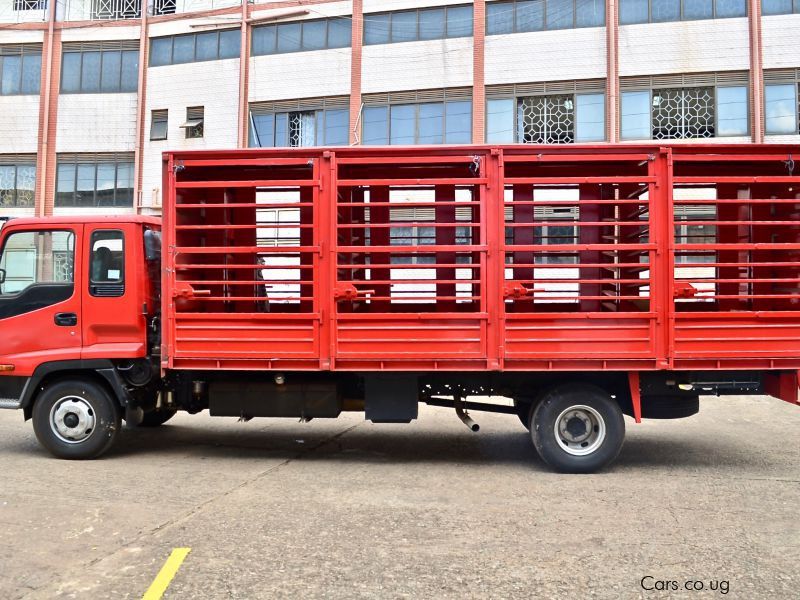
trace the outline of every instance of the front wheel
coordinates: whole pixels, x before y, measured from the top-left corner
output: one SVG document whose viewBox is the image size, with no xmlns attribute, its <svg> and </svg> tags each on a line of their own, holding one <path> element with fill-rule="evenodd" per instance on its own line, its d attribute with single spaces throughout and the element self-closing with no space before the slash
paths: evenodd
<svg viewBox="0 0 800 600">
<path fill-rule="evenodd" d="M 618 403 L 603 390 L 595 386 L 586 384 L 564 384 L 556 387 L 546 393 L 534 410 L 531 422 L 531 433 L 534 445 L 544 461 L 557 471 L 568 473 L 592 473 L 608 465 L 618 456 L 624 440 L 625 430 L 624 418 Z"/>
<path fill-rule="evenodd" d="M 101 385 L 87 380 L 67 380 L 48 385 L 36 400 L 32 413 L 34 431 L 40 443 L 56 457 L 67 459 L 90 459 L 98 457 L 107 451 L 113 444 L 119 432 L 121 423 L 121 412 L 117 403 Z"/>
</svg>

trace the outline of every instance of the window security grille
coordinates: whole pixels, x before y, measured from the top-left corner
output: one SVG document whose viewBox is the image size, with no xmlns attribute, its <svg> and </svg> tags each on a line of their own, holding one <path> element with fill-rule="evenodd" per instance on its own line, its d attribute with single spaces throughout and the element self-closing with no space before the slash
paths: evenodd
<svg viewBox="0 0 800 600">
<path fill-rule="evenodd" d="M 708 87 L 697 88 L 653 90 L 653 103 L 652 123 L 654 139 L 671 139 L 710 138 L 715 136 L 714 115 L 714 88 Z"/>
<path fill-rule="evenodd" d="M 555 95 L 520 98 L 518 103 L 519 119 L 519 140 L 524 143 L 546 144 L 557 143 L 570 143 L 574 141 L 574 129 L 575 117 L 573 96 L 569 95 Z"/>
<path fill-rule="evenodd" d="M 136 19 L 141 17 L 141 0 L 93 0 L 92 7 L 92 19 L 101 20 Z"/>
</svg>

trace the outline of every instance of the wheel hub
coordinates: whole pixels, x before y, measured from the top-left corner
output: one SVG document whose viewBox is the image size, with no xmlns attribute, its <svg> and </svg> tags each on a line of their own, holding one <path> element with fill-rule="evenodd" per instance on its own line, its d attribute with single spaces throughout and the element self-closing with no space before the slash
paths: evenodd
<svg viewBox="0 0 800 600">
<path fill-rule="evenodd" d="M 590 454 L 598 449 L 605 442 L 606 432 L 605 422 L 599 412 L 590 406 L 579 405 L 566 408 L 555 421 L 555 437 L 562 449 L 573 456 L 582 456 Z"/>
<path fill-rule="evenodd" d="M 562 433 L 573 441 L 577 442 L 585 439 L 589 436 L 591 424 L 589 419 L 576 413 L 568 418 Z"/>
<path fill-rule="evenodd" d="M 75 444 L 86 440 L 95 429 L 96 421 L 95 413 L 91 406 L 85 399 L 75 396 L 67 396 L 59 400 L 54 404 L 50 414 L 50 425 L 53 432 L 58 438 L 67 443 Z"/>
</svg>

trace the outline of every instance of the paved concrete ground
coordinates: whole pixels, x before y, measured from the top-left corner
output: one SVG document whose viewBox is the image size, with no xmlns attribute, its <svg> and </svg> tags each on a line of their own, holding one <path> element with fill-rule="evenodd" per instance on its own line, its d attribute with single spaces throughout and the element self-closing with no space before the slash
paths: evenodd
<svg viewBox="0 0 800 600">
<path fill-rule="evenodd" d="M 21 413 L 0 411 L 0 598 L 139 598 L 174 547 L 192 547 L 165 598 L 394 597 L 664 597 L 663 593 L 642 590 L 640 581 L 653 588 L 656 580 L 728 582 L 728 598 L 797 598 L 800 582 L 797 560 L 800 553 L 800 409 L 772 399 L 704 399 L 699 416 L 683 421 L 628 424 L 629 438 L 615 467 L 600 476 L 552 475 L 539 460 L 516 417 L 476 413 L 482 432 L 473 435 L 446 409 L 423 408 L 420 420 L 409 426 L 365 424 L 356 413 L 337 420 L 300 424 L 286 420 L 256 420 L 243 425 L 234 420 L 180 415 L 158 431 L 124 431 L 120 444 L 105 459 L 82 463 L 53 460 L 38 448 L 30 424 L 23 424 Z M 722 593 L 680 591 L 675 597 L 704 598 Z"/>
</svg>

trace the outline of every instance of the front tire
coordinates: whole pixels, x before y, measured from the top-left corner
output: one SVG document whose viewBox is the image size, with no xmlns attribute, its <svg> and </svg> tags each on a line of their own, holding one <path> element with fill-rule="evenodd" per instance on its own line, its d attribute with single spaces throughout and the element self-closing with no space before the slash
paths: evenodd
<svg viewBox="0 0 800 600">
<path fill-rule="evenodd" d="M 101 385 L 87 380 L 67 380 L 48 385 L 35 401 L 32 415 L 34 431 L 39 442 L 57 458 L 80 460 L 97 458 L 106 452 L 114 444 L 121 425 L 121 411 L 117 403 Z"/>
<path fill-rule="evenodd" d="M 531 418 L 531 433 L 534 445 L 544 461 L 555 470 L 566 473 L 591 473 L 606 467 L 618 456 L 624 440 L 625 426 L 623 414 L 617 402 L 601 388 L 586 384 L 564 384 L 546 392 L 536 407 Z"/>
</svg>

